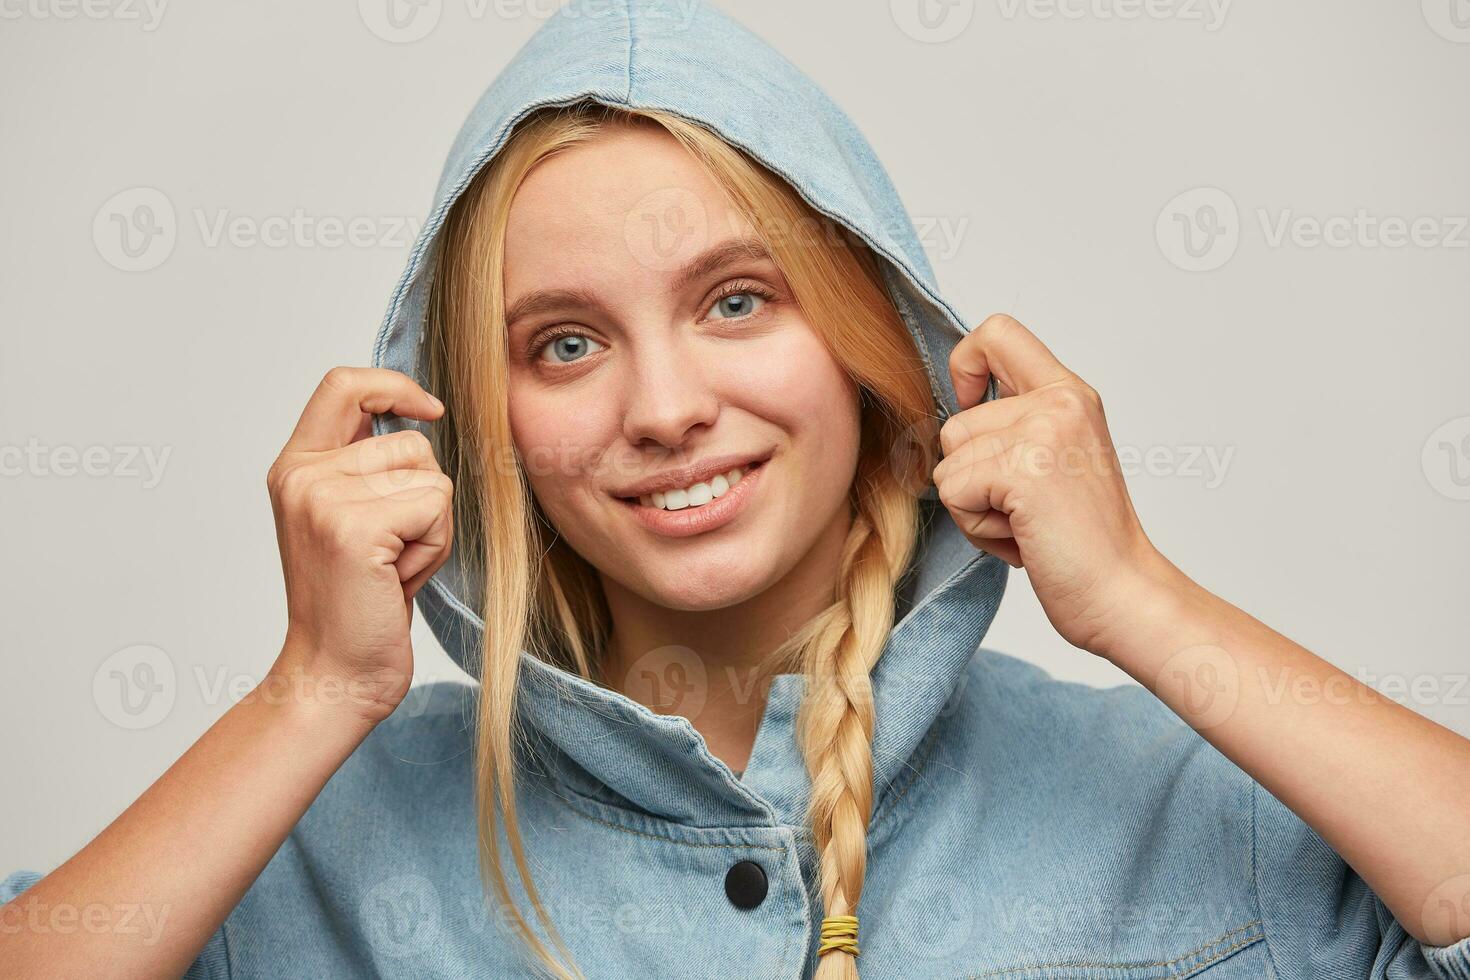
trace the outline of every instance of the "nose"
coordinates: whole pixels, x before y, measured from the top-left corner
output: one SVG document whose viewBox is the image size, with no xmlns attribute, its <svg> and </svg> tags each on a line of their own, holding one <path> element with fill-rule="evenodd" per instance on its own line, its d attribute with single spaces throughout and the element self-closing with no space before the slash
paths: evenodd
<svg viewBox="0 0 1470 980">
<path fill-rule="evenodd" d="M 698 428 L 712 426 L 718 416 L 720 401 L 711 381 L 710 366 L 703 363 L 690 346 L 673 342 L 641 345 L 635 356 L 635 370 L 631 372 L 623 427 L 625 439 L 633 446 L 657 445 L 673 449 L 683 447 Z"/>
</svg>

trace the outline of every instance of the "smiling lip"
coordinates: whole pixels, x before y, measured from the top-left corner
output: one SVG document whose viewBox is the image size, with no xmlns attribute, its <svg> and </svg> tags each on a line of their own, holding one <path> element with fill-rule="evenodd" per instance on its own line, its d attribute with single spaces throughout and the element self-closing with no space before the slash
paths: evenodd
<svg viewBox="0 0 1470 980">
<path fill-rule="evenodd" d="M 690 487 L 697 483 L 710 481 L 713 477 L 737 468 L 744 470 L 770 459 L 772 451 L 753 454 L 729 454 L 708 458 L 687 466 L 669 470 L 612 492 L 618 498 L 628 499 L 665 491 Z"/>
<path fill-rule="evenodd" d="M 637 499 L 620 501 L 646 529 L 663 536 L 678 538 L 692 536 L 714 530 L 731 522 L 742 512 L 749 497 L 755 492 L 766 467 L 762 461 L 748 466 L 742 479 L 719 497 L 706 504 L 670 511 L 661 508 L 642 505 Z"/>
</svg>

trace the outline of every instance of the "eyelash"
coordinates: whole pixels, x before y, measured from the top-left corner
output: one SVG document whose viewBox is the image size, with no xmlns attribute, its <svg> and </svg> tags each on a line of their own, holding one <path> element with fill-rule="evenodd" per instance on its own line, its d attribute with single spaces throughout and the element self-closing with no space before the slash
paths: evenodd
<svg viewBox="0 0 1470 980">
<path fill-rule="evenodd" d="M 758 296 L 768 302 L 772 301 L 776 298 L 774 293 L 765 286 L 750 280 L 733 280 L 721 286 L 719 292 L 710 300 L 709 307 L 711 308 L 723 299 L 733 295 L 749 294 Z M 556 340 L 566 336 L 584 336 L 582 330 L 573 326 L 554 327 L 544 334 L 537 337 L 527 349 L 528 358 L 539 363 L 543 350 Z M 719 319 L 739 321 L 748 319 L 759 314 L 753 313 L 740 317 L 723 317 Z M 569 367 L 573 365 L 569 363 L 564 365 L 550 365 Z"/>
</svg>

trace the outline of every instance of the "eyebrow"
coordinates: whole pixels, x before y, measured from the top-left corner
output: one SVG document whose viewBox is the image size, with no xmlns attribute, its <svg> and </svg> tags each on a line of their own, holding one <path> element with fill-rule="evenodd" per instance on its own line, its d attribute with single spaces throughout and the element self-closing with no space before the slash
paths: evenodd
<svg viewBox="0 0 1470 980">
<path fill-rule="evenodd" d="M 771 261 L 771 256 L 763 242 L 755 238 L 737 237 L 716 244 L 697 255 L 675 273 L 672 288 L 676 292 L 687 288 L 690 284 L 739 259 Z M 565 289 L 534 290 L 519 298 L 507 311 L 505 319 L 507 330 L 523 318 L 556 309 L 576 306 L 596 307 L 599 301 L 592 293 L 580 288 Z"/>
</svg>

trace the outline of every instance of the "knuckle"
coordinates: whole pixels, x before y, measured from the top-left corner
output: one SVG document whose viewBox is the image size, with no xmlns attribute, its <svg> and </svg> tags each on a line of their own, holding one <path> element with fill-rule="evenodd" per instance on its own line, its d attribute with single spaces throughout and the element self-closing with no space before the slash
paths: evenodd
<svg viewBox="0 0 1470 980">
<path fill-rule="evenodd" d="M 1047 391 L 1045 402 L 1048 408 L 1060 412 L 1070 414 L 1080 414 L 1088 410 L 1090 406 L 1090 399 L 1083 386 L 1073 385 L 1060 385 Z"/>
<path fill-rule="evenodd" d="M 988 316 L 980 325 L 977 331 L 992 335 L 1015 328 L 1021 324 L 1014 317 L 1006 313 L 996 313 Z"/>
<path fill-rule="evenodd" d="M 340 365 L 330 368 L 324 375 L 321 383 L 323 387 L 339 391 L 344 391 L 352 388 L 357 374 L 356 369 L 345 366 Z"/>
<path fill-rule="evenodd" d="M 289 504 L 295 503 L 310 486 L 313 482 L 306 468 L 300 465 L 279 464 L 280 468 L 276 470 L 275 489 L 278 498 Z"/>
</svg>

